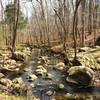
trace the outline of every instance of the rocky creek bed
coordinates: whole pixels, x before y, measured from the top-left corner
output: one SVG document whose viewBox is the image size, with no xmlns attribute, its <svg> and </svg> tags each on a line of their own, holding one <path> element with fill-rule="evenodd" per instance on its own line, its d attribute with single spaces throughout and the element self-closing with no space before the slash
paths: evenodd
<svg viewBox="0 0 100 100">
<path fill-rule="evenodd" d="M 100 93 L 100 47 L 98 46 L 94 48 L 91 48 L 87 47 L 79 49 L 78 57 L 78 61 L 82 64 L 79 66 L 65 66 L 65 65 L 62 60 L 57 57 L 44 55 L 42 57 L 40 54 L 40 50 L 34 48 L 31 52 L 28 47 L 24 47 L 14 52 L 14 57 L 13 59 L 11 53 L 9 50 L 5 49 L 0 49 L 0 91 L 9 94 L 18 95 L 22 95 L 23 97 L 28 96 L 26 97 L 32 97 L 33 100 L 67 100 L 68 97 L 68 100 L 98 100 L 100 99 L 98 94 Z M 74 55 L 71 55 L 70 59 L 72 59 Z M 30 98 L 27 99 L 29 100 L 31 99 Z"/>
</svg>

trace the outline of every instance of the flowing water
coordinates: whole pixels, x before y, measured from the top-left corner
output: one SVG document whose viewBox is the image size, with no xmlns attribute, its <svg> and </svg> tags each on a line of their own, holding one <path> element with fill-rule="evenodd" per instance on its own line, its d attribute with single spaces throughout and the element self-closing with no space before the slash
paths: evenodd
<svg viewBox="0 0 100 100">
<path fill-rule="evenodd" d="M 76 88 L 76 86 L 71 86 L 70 84 L 66 83 L 65 76 L 66 78 L 67 73 L 58 69 L 51 68 L 55 66 L 55 63 L 56 65 L 59 61 L 59 59 L 53 58 L 51 56 L 51 60 L 53 64 L 49 66 L 52 66 L 52 67 L 49 67 L 47 70 L 49 71 L 47 72 L 51 74 L 55 77 L 53 77 L 51 81 L 51 79 L 47 79 L 40 77 L 34 82 L 35 87 L 33 89 L 33 95 L 37 96 L 38 97 L 42 99 L 40 100 L 100 100 L 100 87 L 96 87 L 80 88 L 81 87 Z M 23 74 L 22 76 L 24 80 L 26 83 L 27 84 L 32 84 L 32 83 L 27 81 L 25 77 L 26 77 L 27 74 L 31 74 L 34 73 L 34 72 L 36 65 L 32 64 L 32 61 L 36 58 L 34 57 L 38 57 L 40 56 L 40 52 L 39 54 L 33 53 L 33 54 L 30 60 L 27 65 L 27 66 L 30 70 L 30 71 Z M 64 88 L 58 89 L 59 84 L 63 84 L 64 86 Z M 47 94 L 49 90 L 49 93 L 51 90 L 51 94 L 49 95 Z"/>
</svg>

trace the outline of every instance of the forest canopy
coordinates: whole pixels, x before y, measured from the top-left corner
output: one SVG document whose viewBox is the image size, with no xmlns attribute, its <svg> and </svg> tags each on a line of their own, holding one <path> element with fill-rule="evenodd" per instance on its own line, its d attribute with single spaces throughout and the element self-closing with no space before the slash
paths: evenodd
<svg viewBox="0 0 100 100">
<path fill-rule="evenodd" d="M 75 47 L 75 53 L 76 51 L 76 47 L 79 46 L 83 47 L 84 46 L 91 44 L 95 44 L 96 39 L 98 36 L 98 34 L 100 26 L 100 21 L 99 23 L 100 17 L 100 11 L 99 13 L 100 7 L 100 1 L 98 0 L 51 0 L 15 0 L 17 1 L 12 0 L 8 0 L 8 2 L 2 0 L 0 1 L 1 7 L 1 25 L 4 43 L 7 44 L 5 40 L 6 39 L 9 37 L 9 33 L 11 37 L 11 39 L 9 40 L 14 41 L 9 45 L 13 44 L 14 45 L 18 43 L 18 44 L 23 43 L 37 44 L 40 45 L 40 44 L 51 45 L 51 46 L 56 44 L 63 43 L 63 48 L 69 47 Z M 88 38 L 88 34 L 92 35 L 90 37 L 92 38 L 86 39 Z M 5 23 L 2 23 L 3 20 L 5 20 Z M 24 37 L 20 39 L 20 36 Z M 15 32 L 15 36 L 14 34 Z"/>
</svg>

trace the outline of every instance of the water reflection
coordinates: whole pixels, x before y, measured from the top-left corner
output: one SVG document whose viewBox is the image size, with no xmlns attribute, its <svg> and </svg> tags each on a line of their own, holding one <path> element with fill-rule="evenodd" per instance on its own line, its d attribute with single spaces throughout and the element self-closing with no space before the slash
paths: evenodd
<svg viewBox="0 0 100 100">
<path fill-rule="evenodd" d="M 72 87 L 71 84 L 66 83 L 65 79 L 64 81 L 63 78 L 66 79 L 63 77 L 64 73 L 64 72 L 57 70 L 51 68 L 51 67 L 49 68 L 48 69 L 48 73 L 49 73 L 54 76 L 52 79 L 53 80 L 49 80 L 42 78 L 38 78 L 34 83 L 35 87 L 33 89 L 33 94 L 38 97 L 41 99 L 39 100 L 100 100 L 100 96 L 99 95 L 100 91 L 100 87 L 90 87 L 86 88 L 76 87 L 77 86 Z M 35 61 L 35 59 L 34 58 L 38 55 L 32 55 L 35 57 L 32 57 L 30 63 L 29 62 L 28 67 L 31 71 L 29 72 L 33 73 L 35 69 L 36 64 L 35 64 L 38 61 Z M 59 59 L 51 57 L 49 59 L 51 62 L 51 66 L 55 66 L 59 61 Z M 55 86 L 58 84 L 64 84 L 65 88 L 64 86 L 64 89 L 60 90 L 60 89 L 57 90 Z M 47 91 L 53 91 L 54 94 L 49 96 L 45 93 L 47 93 Z M 32 61 L 36 62 L 35 63 L 34 63 L 31 62 Z"/>
</svg>

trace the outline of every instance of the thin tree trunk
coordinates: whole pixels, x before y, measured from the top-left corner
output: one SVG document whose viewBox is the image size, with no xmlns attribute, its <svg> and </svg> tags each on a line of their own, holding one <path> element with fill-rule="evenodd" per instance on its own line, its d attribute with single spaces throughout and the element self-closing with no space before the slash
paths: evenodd
<svg viewBox="0 0 100 100">
<path fill-rule="evenodd" d="M 85 0 L 84 0 L 81 2 L 82 10 L 81 20 L 82 22 L 82 40 L 81 44 L 82 42 L 81 46 L 84 47 L 85 43 L 85 25 L 84 27 L 85 23 L 84 21 L 85 17 Z"/>
<path fill-rule="evenodd" d="M 89 0 L 89 17 L 88 21 L 89 21 L 88 23 L 89 27 L 88 25 L 88 29 L 90 36 L 92 33 L 92 0 Z"/>
<path fill-rule="evenodd" d="M 77 58 L 77 33 L 75 33 L 76 31 L 76 27 L 75 29 L 76 25 L 76 19 L 78 8 L 82 0 L 76 0 L 76 5 L 73 18 L 73 33 L 72 31 L 73 35 L 74 45 L 74 60 L 78 59 Z"/>
<path fill-rule="evenodd" d="M 13 21 L 13 35 L 12 48 L 13 53 L 15 49 L 15 45 L 17 34 L 17 28 L 18 22 L 19 10 L 19 0 L 14 0 L 14 10 L 13 14 L 14 12 Z"/>
<path fill-rule="evenodd" d="M 43 42 L 43 37 L 42 30 L 40 26 L 40 25 L 37 13 L 33 3 L 31 1 L 32 5 L 32 6 L 34 10 L 35 14 L 36 22 L 39 28 L 40 36 L 40 41 L 42 45 Z"/>
</svg>

